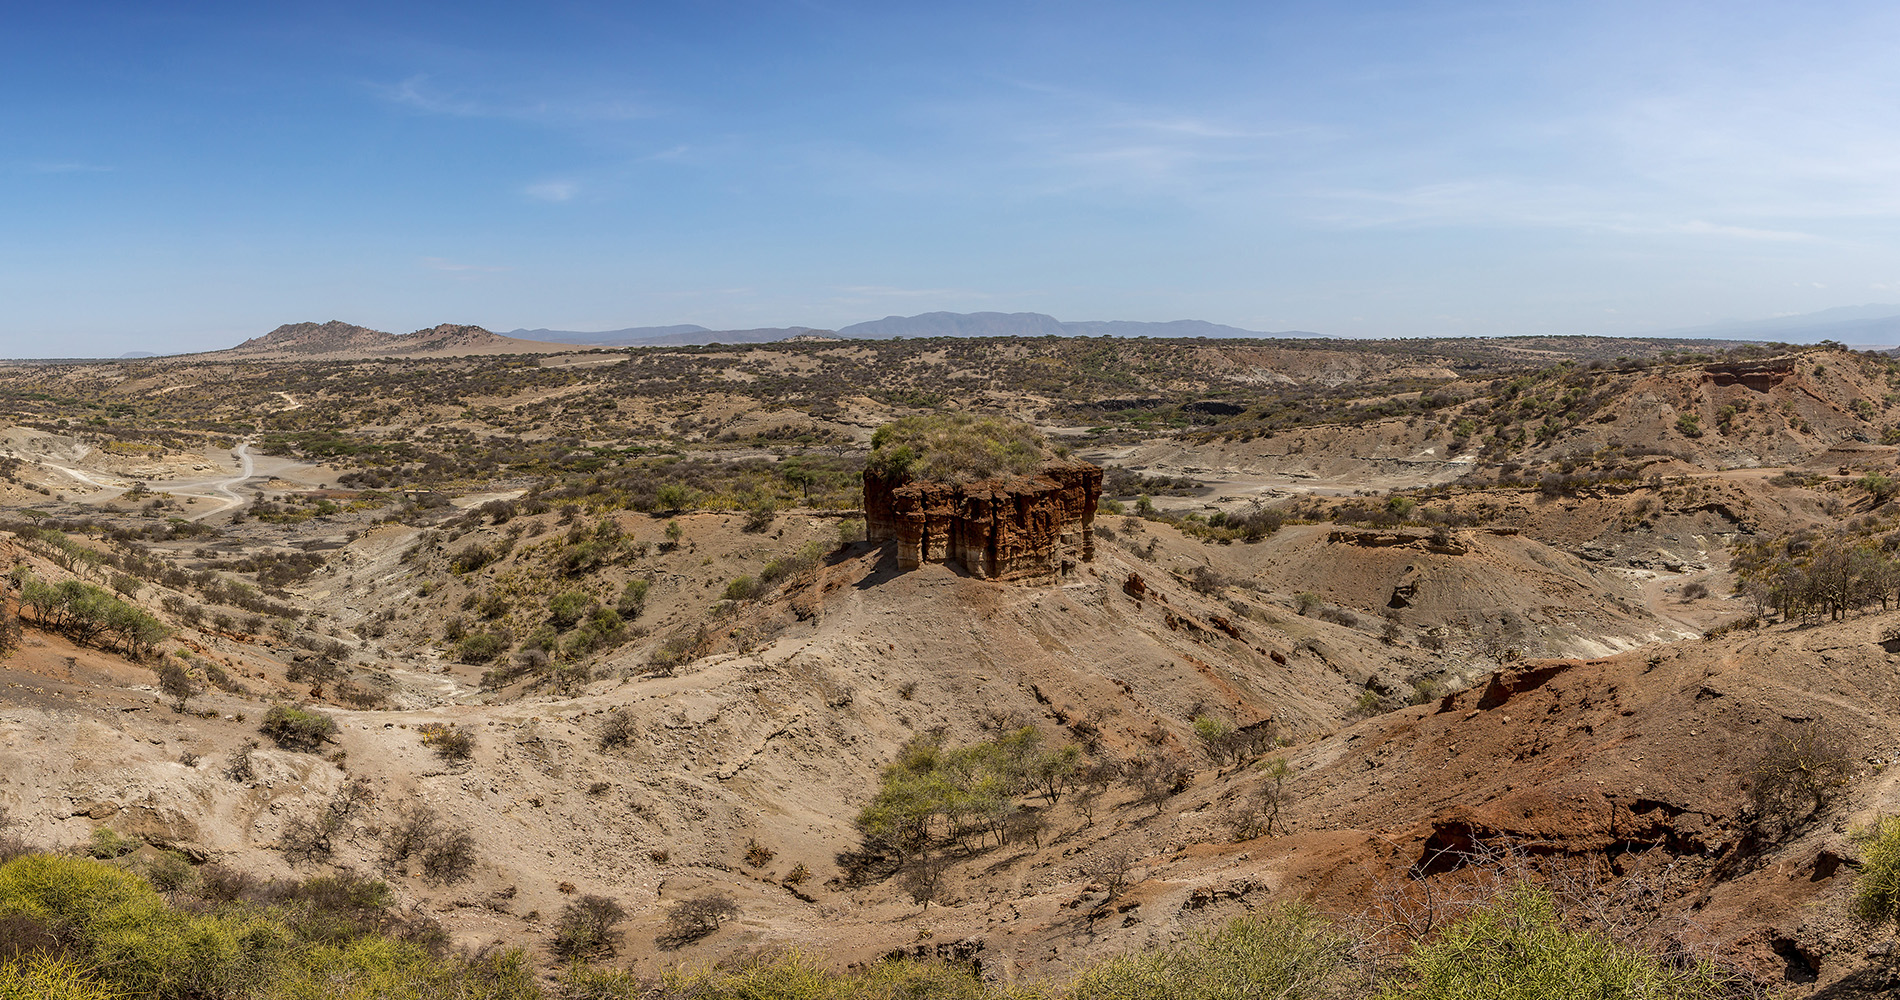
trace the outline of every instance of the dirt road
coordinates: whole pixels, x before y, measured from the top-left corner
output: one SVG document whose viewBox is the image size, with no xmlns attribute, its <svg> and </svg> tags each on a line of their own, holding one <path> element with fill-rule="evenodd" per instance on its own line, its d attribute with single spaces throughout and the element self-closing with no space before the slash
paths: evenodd
<svg viewBox="0 0 1900 1000">
<path fill-rule="evenodd" d="M 254 460 L 250 453 L 250 439 L 245 439 L 233 452 L 233 457 L 240 463 L 238 476 L 213 481 L 177 483 L 171 484 L 168 491 L 180 496 L 194 496 L 207 499 L 224 498 L 217 506 L 195 513 L 188 518 L 196 521 L 241 505 L 244 501 L 235 488 L 253 477 L 255 470 Z M 192 492 L 198 488 L 205 488 L 207 492 Z"/>
</svg>

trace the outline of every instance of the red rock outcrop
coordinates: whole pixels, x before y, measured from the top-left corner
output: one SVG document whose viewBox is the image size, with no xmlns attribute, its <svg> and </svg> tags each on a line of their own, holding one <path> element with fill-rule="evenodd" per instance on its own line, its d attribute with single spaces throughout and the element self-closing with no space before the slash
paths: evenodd
<svg viewBox="0 0 1900 1000">
<path fill-rule="evenodd" d="M 971 575 L 1000 580 L 1017 580 L 1056 576 L 1094 558 L 1092 525 L 1102 485 L 1103 470 L 1087 463 L 1051 462 L 1030 474 L 963 484 L 885 479 L 868 470 L 863 481 L 867 536 L 873 543 L 895 539 L 899 568 L 915 568 L 925 562 L 958 561 Z"/>
<path fill-rule="evenodd" d="M 1792 358 L 1780 358 L 1763 362 L 1710 364 L 1703 366 L 1703 380 L 1719 387 L 1739 385 L 1758 392 L 1767 392 L 1793 375 L 1795 364 Z"/>
</svg>

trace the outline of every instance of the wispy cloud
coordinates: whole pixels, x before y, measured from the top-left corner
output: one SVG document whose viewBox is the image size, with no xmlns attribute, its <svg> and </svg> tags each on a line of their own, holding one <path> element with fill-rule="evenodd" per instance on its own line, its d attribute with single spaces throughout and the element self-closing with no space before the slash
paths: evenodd
<svg viewBox="0 0 1900 1000">
<path fill-rule="evenodd" d="M 1820 242 L 1829 238 L 1812 232 L 1682 217 L 1687 206 L 1661 203 L 1650 193 L 1554 181 L 1547 183 L 1512 177 L 1486 177 L 1421 185 L 1401 190 L 1331 189 L 1308 192 L 1304 200 L 1313 221 L 1346 228 L 1507 227 L 1560 229 L 1639 236 L 1673 236 L 1760 242 Z"/>
<path fill-rule="evenodd" d="M 1818 241 L 1824 238 L 1814 234 L 1802 232 L 1716 224 L 1700 220 L 1663 226 L 1657 231 L 1692 236 L 1705 236 L 1752 241 L 1781 242 L 1803 242 Z"/>
<path fill-rule="evenodd" d="M 550 180 L 528 185 L 524 190 L 525 195 L 534 200 L 552 203 L 561 203 L 571 201 L 580 191 L 580 186 L 577 182 L 569 180 Z"/>
<path fill-rule="evenodd" d="M 512 271 L 513 267 L 498 265 L 485 265 L 454 262 L 443 258 L 435 257 L 424 257 L 421 264 L 427 269 L 446 272 L 499 272 Z"/>
<path fill-rule="evenodd" d="M 979 95 L 943 100 L 917 108 L 915 113 L 930 122 L 932 134 L 951 137 L 908 161 L 891 164 L 881 170 L 903 184 L 906 170 L 943 186 L 981 189 L 1027 200 L 1063 196 L 1164 199 L 1180 205 L 1236 207 L 1235 196 L 1282 190 L 1279 180 L 1292 165 L 1311 159 L 1340 140 L 1342 129 L 1317 119 L 1235 95 L 1204 98 L 1181 96 L 1132 99 L 1104 91 L 1026 78 L 1006 78 Z"/>
<path fill-rule="evenodd" d="M 1870 223 L 1884 228 L 1900 216 L 1900 138 L 1890 110 L 1900 95 L 1900 76 L 1884 46 L 1870 40 L 1890 37 L 1891 31 L 1865 30 L 1866 44 L 1833 37 L 1826 60 L 1812 58 L 1819 48 L 1780 39 L 1713 59 L 1684 58 L 1673 49 L 1639 73 L 1566 81 L 1560 92 L 1528 93 L 1524 100 L 1445 120 L 1441 127 L 1404 134 L 1403 142 L 1350 143 L 1334 166 L 1355 183 L 1311 191 L 1304 206 L 1318 222 L 1350 226 L 1516 226 L 1758 243 L 1830 243 L 1842 248 L 1862 246 Z"/>
<path fill-rule="evenodd" d="M 427 74 L 417 74 L 396 83 L 370 83 L 369 91 L 385 102 L 422 114 L 464 118 L 492 118 L 560 126 L 633 121 L 655 117 L 659 112 L 648 103 L 619 95 L 569 95 L 545 96 L 514 94 L 485 94 L 478 90 L 440 86 Z"/>
</svg>

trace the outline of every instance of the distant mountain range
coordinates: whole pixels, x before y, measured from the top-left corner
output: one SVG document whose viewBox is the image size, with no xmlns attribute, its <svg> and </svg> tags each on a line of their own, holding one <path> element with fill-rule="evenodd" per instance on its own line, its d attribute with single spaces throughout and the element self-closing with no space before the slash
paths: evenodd
<svg viewBox="0 0 1900 1000">
<path fill-rule="evenodd" d="M 834 336 L 840 339 L 874 339 L 947 337 L 1070 336 L 1252 338 L 1325 338 L 1323 334 L 1301 331 L 1260 332 L 1199 320 L 1160 322 L 1112 321 L 1061 321 L 1047 314 L 1028 312 L 933 312 L 912 316 L 890 316 L 829 331 L 800 326 L 746 330 L 715 330 L 696 325 L 641 327 L 599 332 L 516 329 L 506 336 L 528 340 L 590 346 L 663 346 L 764 343 L 804 335 Z M 1636 336 L 1686 339 L 1806 342 L 1833 340 L 1851 346 L 1900 344 L 1900 304 L 1870 304 L 1760 320 L 1726 320 L 1710 324 L 1657 331 Z"/>
<path fill-rule="evenodd" d="M 668 326 L 640 327 L 598 332 L 567 331 L 543 329 L 517 329 L 506 334 L 509 338 L 584 346 L 667 346 L 702 345 L 711 343 L 738 344 L 773 342 L 801 335 L 828 332 L 805 327 L 772 328 L 717 331 L 691 324 Z"/>
<path fill-rule="evenodd" d="M 952 337 L 1061 336 L 1176 337 L 1243 338 L 1276 336 L 1311 337 L 1319 335 L 1301 332 L 1269 334 L 1197 320 L 1162 322 L 1109 321 L 1064 322 L 1046 314 L 985 312 L 971 313 L 932 312 L 909 317 L 894 316 L 844 327 L 834 332 L 805 327 L 718 331 L 695 325 L 640 327 L 598 332 L 528 329 L 511 330 L 506 336 L 529 340 L 591 346 L 671 346 L 714 343 L 735 344 L 772 342 L 802 335 L 834 336 L 840 339 L 875 339 Z"/>
<path fill-rule="evenodd" d="M 899 337 L 1071 336 L 1255 338 L 1260 337 L 1308 337 L 1316 335 L 1302 332 L 1265 333 L 1197 320 L 1179 320 L 1167 322 L 1105 321 L 1064 322 L 1046 314 L 982 312 L 964 314 L 945 312 L 932 312 L 909 317 L 889 316 L 882 319 L 839 328 L 838 337 L 850 339 L 888 339 Z"/>
<path fill-rule="evenodd" d="M 1838 307 L 1816 312 L 1757 320 L 1724 320 L 1712 324 L 1659 331 L 1649 335 L 1673 338 L 1703 338 L 1808 343 L 1831 340 L 1850 346 L 1891 346 L 1900 344 L 1900 304 L 1869 304 L 1860 306 Z"/>
<path fill-rule="evenodd" d="M 288 324 L 220 353 L 288 358 L 310 356 L 388 357 L 520 353 L 554 353 L 567 348 L 769 343 L 803 337 L 848 340 L 886 340 L 894 338 L 1092 336 L 1175 338 L 1270 338 L 1325 339 L 1323 335 L 1301 331 L 1259 332 L 1198 320 L 1162 322 L 1110 321 L 1065 322 L 1039 312 L 934 312 L 906 317 L 895 315 L 830 331 L 802 326 L 718 331 L 694 324 L 641 327 L 595 332 L 518 328 L 503 336 L 476 326 L 445 324 L 401 336 L 341 322 Z M 1872 304 L 1762 320 L 1730 320 L 1651 333 L 1647 337 L 1677 340 L 1814 342 L 1828 339 L 1854 347 L 1900 345 L 1900 305 Z"/>
</svg>

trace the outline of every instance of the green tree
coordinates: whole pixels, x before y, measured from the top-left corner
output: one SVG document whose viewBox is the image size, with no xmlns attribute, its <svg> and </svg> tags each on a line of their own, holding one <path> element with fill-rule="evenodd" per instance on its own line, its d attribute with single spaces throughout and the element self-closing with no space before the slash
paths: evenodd
<svg viewBox="0 0 1900 1000">
<path fill-rule="evenodd" d="M 656 503 L 660 509 L 669 513 L 678 513 L 695 504 L 696 498 L 693 490 L 683 484 L 676 482 L 668 482 L 659 487 L 655 495 Z"/>
<path fill-rule="evenodd" d="M 593 598 L 582 590 L 569 590 L 556 595 L 550 600 L 548 609 L 550 621 L 559 629 L 564 631 L 571 628 L 592 611 L 595 605 Z"/>
<path fill-rule="evenodd" d="M 1028 768 L 1028 776 L 1037 788 L 1052 805 L 1057 803 L 1063 793 L 1073 787 L 1081 767 L 1081 749 L 1073 745 L 1065 745 L 1041 752 L 1034 757 Z"/>
<path fill-rule="evenodd" d="M 160 691 L 173 701 L 173 710 L 180 713 L 184 712 L 189 699 L 198 693 L 198 687 L 192 680 L 187 670 L 175 661 L 167 659 L 156 668 Z"/>
<path fill-rule="evenodd" d="M 623 618 L 636 618 L 644 608 L 651 581 L 636 578 L 627 580 L 615 607 Z"/>
</svg>

